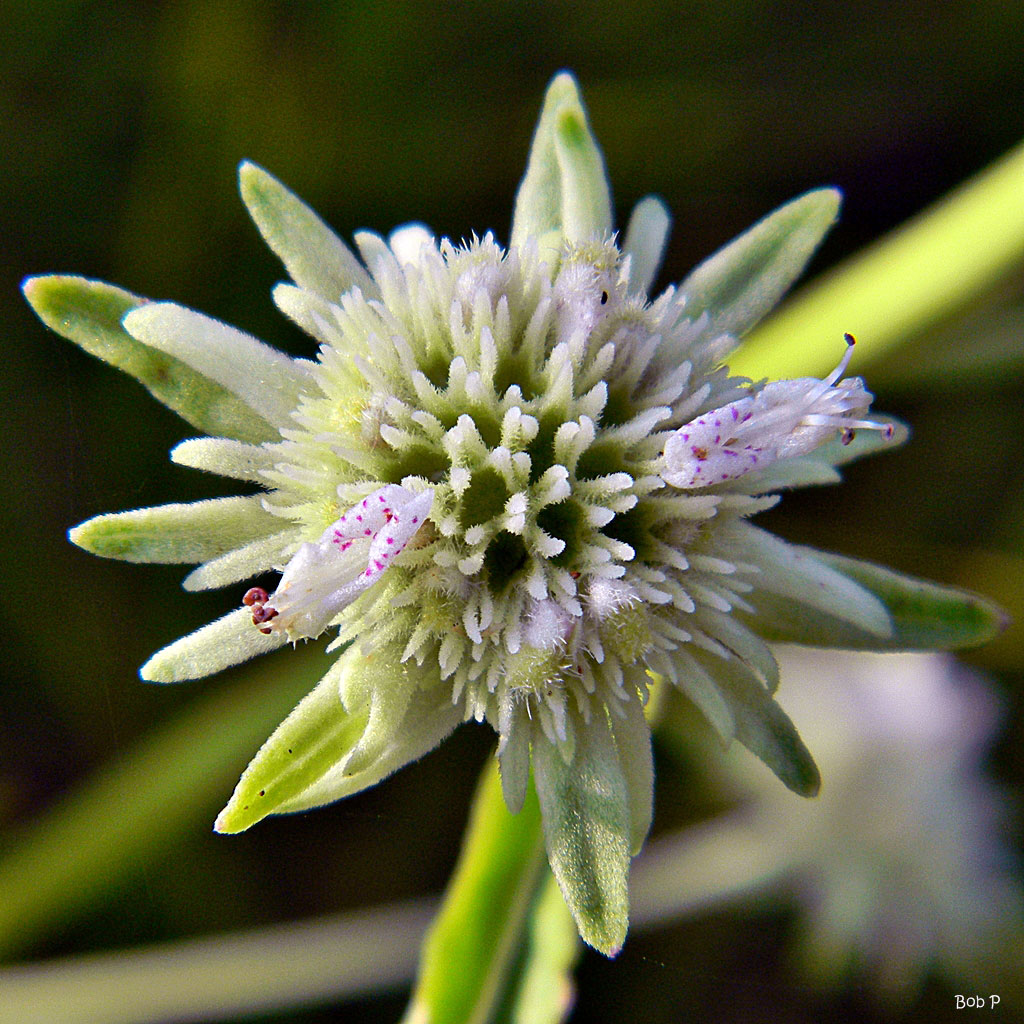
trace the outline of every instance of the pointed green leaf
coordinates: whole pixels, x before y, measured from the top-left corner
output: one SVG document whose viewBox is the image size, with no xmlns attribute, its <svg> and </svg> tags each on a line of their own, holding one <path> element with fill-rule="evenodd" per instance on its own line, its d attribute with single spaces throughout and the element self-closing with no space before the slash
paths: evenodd
<svg viewBox="0 0 1024 1024">
<path fill-rule="evenodd" d="M 628 225 L 621 251 L 630 258 L 629 281 L 631 291 L 649 293 L 661 264 L 671 222 L 671 217 L 665 203 L 655 196 L 647 196 L 634 207 Z"/>
<path fill-rule="evenodd" d="M 404 1021 L 408 1024 L 484 1024 L 491 1019 L 505 987 L 512 965 L 519 955 L 525 922 L 539 884 L 544 875 L 539 806 L 532 787 L 519 814 L 511 815 L 504 804 L 500 781 L 494 763 L 488 763 L 479 783 L 459 860 L 438 915 L 423 946 L 419 975 Z"/>
<path fill-rule="evenodd" d="M 1009 622 L 1005 612 L 987 599 L 967 591 L 902 574 L 880 566 L 831 553 L 819 552 L 818 558 L 874 595 L 886 606 L 893 621 L 893 635 L 887 638 L 866 635 L 835 617 L 819 613 L 807 616 L 779 614 L 779 609 L 770 609 L 769 615 L 774 613 L 767 632 L 768 638 L 812 645 L 876 651 L 899 650 L 959 649 L 984 644 L 999 634 Z"/>
<path fill-rule="evenodd" d="M 159 400 L 199 430 L 255 443 L 276 438 L 277 433 L 263 417 L 242 402 L 227 388 L 191 368 L 179 359 L 151 347 L 135 339 L 123 327 L 121 321 L 126 314 L 144 304 L 147 300 L 109 284 L 74 276 L 53 275 L 29 278 L 23 283 L 23 291 L 31 306 L 46 325 L 92 354 L 136 378 Z"/>
<path fill-rule="evenodd" d="M 541 257 L 554 263 L 564 241 L 581 242 L 603 238 L 611 233 L 611 200 L 602 158 L 590 129 L 575 80 L 570 74 L 563 72 L 554 78 L 548 88 L 532 144 L 526 172 L 517 194 L 510 244 L 519 248 L 532 239 L 538 244 Z"/>
<path fill-rule="evenodd" d="M 632 855 L 638 854 L 648 836 L 653 816 L 654 776 L 651 731 L 646 719 L 643 705 L 637 699 L 626 702 L 623 716 L 611 713 L 609 720 L 627 788 L 631 816 L 630 851 Z"/>
<path fill-rule="evenodd" d="M 945 586 L 901 574 L 887 568 L 833 554 L 825 554 L 824 561 L 875 595 L 886 605 L 895 624 L 899 645 L 904 648 L 921 649 L 956 649 L 980 645 L 994 638 L 1008 625 L 1008 617 L 1002 609 L 983 597 L 958 588 Z"/>
<path fill-rule="evenodd" d="M 169 302 L 152 302 L 129 313 L 123 319 L 124 327 L 132 337 L 155 349 L 181 360 L 197 372 L 228 389 L 250 408 L 278 428 L 293 426 L 292 413 L 297 409 L 299 396 L 310 381 L 311 362 L 294 359 L 235 328 L 185 307 Z"/>
<path fill-rule="evenodd" d="M 809 192 L 781 207 L 700 264 L 679 287 L 687 299 L 686 316 L 692 319 L 706 311 L 711 319 L 711 330 L 741 336 L 753 327 L 778 301 L 803 271 L 807 263 L 838 216 L 841 196 L 837 189 L 825 188 Z"/>
<path fill-rule="evenodd" d="M 283 263 L 296 284 L 333 303 L 354 286 L 358 286 L 368 298 L 378 294 L 376 286 L 356 257 L 315 212 L 262 168 L 246 160 L 239 167 L 239 181 L 241 196 L 262 237 Z"/>
<path fill-rule="evenodd" d="M 461 709 L 450 702 L 450 693 L 421 689 L 415 691 L 406 706 L 405 712 L 393 729 L 386 729 L 387 719 L 373 716 L 374 708 L 362 708 L 356 713 L 368 715 L 368 724 L 351 754 L 291 799 L 282 804 L 274 813 L 291 813 L 321 806 L 358 792 L 376 784 L 391 774 L 428 753 L 440 744 L 463 720 Z M 398 664 L 396 656 L 391 664 Z"/>
<path fill-rule="evenodd" d="M 254 626 L 250 608 L 239 607 L 218 619 L 175 641 L 153 655 L 140 669 L 140 677 L 147 682 L 168 683 L 181 682 L 205 677 L 277 649 L 287 643 L 287 636 L 281 632 L 265 634 Z"/>
<path fill-rule="evenodd" d="M 820 774 L 809 751 L 801 739 L 793 723 L 764 687 L 736 662 L 716 659 L 704 652 L 697 652 L 696 656 L 714 677 L 729 707 L 736 725 L 735 738 L 766 764 L 789 789 L 802 796 L 811 797 L 817 794 L 821 783 Z"/>
<path fill-rule="evenodd" d="M 589 723 L 576 722 L 576 746 L 574 760 L 567 765 L 556 746 L 543 740 L 534 743 L 533 758 L 536 787 L 541 807 L 549 862 L 584 941 L 609 957 L 616 955 L 624 942 L 628 924 L 627 878 L 631 843 L 631 815 L 628 790 L 607 717 L 595 714 Z"/>
<path fill-rule="evenodd" d="M 362 708 L 354 715 L 345 711 L 338 693 L 340 658 L 310 693 L 306 695 L 263 745 L 241 777 L 228 804 L 216 819 L 215 830 L 222 833 L 237 833 L 245 830 L 307 789 L 345 759 L 362 735 L 368 718 L 368 711 Z"/>
<path fill-rule="evenodd" d="M 97 516 L 69 530 L 69 540 L 96 555 L 129 561 L 168 564 L 199 563 L 218 557 L 250 541 L 266 537 L 281 530 L 282 520 L 264 509 L 259 495 L 204 500 L 192 503 L 177 503 Z"/>
<path fill-rule="evenodd" d="M 778 606 L 770 597 L 762 603 L 762 592 L 793 603 L 801 613 L 806 606 L 851 624 L 860 630 L 884 639 L 892 635 L 892 625 L 887 608 L 872 592 L 856 583 L 847 575 L 834 569 L 813 549 L 788 543 L 763 530 L 744 521 L 721 522 L 715 530 L 715 540 L 725 557 L 757 566 L 760 571 L 752 580 L 756 589 L 750 601 L 757 607 Z"/>
<path fill-rule="evenodd" d="M 216 824 L 217 831 L 238 832 L 250 827 L 268 814 L 301 811 L 329 803 L 369 787 L 437 746 L 462 720 L 461 710 L 452 704 L 447 688 L 427 685 L 438 678 L 438 669 L 399 663 L 400 650 L 382 650 L 370 659 L 355 645 L 343 653 L 315 690 L 306 697 L 254 757 Z"/>
</svg>

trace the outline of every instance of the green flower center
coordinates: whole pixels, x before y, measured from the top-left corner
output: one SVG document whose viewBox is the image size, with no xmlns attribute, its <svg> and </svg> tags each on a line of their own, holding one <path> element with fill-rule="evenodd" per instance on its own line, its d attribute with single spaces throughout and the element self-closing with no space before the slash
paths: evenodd
<svg viewBox="0 0 1024 1024">
<path fill-rule="evenodd" d="M 642 295 L 630 295 L 617 248 L 606 242 L 566 251 L 555 274 L 530 251 L 503 252 L 489 236 L 464 248 L 426 242 L 404 263 L 384 245 L 368 263 L 382 298 L 369 300 L 356 288 L 338 303 L 306 310 L 322 343 L 316 378 L 321 393 L 306 396 L 282 447 L 287 464 L 271 473 L 273 506 L 315 535 L 372 491 L 389 484 L 434 492 L 430 529 L 417 537 L 380 582 L 340 613 L 340 641 L 356 638 L 365 645 L 396 644 L 399 659 L 435 660 L 476 717 L 492 717 L 504 676 L 519 677 L 522 658 L 551 665 L 549 674 L 579 690 L 583 706 L 599 687 L 621 694 L 624 670 L 642 690 L 643 669 L 631 664 L 650 642 L 643 601 L 650 600 L 651 573 L 636 557 L 649 516 L 637 509 L 645 497 L 664 487 L 656 472 L 665 437 L 657 425 L 679 418 L 671 406 L 686 398 L 690 364 L 664 379 L 655 364 L 660 331 L 679 319 L 667 301 L 655 311 Z M 599 632 L 608 612 L 594 594 L 616 580 L 631 624 L 610 626 L 607 653 Z"/>
</svg>

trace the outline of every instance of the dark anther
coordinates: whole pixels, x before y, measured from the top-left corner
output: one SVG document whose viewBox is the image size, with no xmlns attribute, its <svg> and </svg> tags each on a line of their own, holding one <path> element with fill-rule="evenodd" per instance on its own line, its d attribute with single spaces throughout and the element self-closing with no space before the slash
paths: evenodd
<svg viewBox="0 0 1024 1024">
<path fill-rule="evenodd" d="M 252 615 L 252 620 L 255 625 L 260 625 L 278 616 L 278 611 L 270 606 L 261 605 L 254 608 Z"/>
</svg>

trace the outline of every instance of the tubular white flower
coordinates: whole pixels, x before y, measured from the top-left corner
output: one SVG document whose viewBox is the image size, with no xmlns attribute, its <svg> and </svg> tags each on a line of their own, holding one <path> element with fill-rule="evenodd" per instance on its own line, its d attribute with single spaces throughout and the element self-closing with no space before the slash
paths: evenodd
<svg viewBox="0 0 1024 1024">
<path fill-rule="evenodd" d="M 242 602 L 253 609 L 252 622 L 263 633 L 283 632 L 291 640 L 317 637 L 359 595 L 377 581 L 425 524 L 433 501 L 433 491 L 428 489 L 418 495 L 398 485 L 386 485 L 356 504 L 327 528 L 315 543 L 303 543 L 285 567 L 276 591 L 269 595 L 261 588 L 250 588 Z"/>
<path fill-rule="evenodd" d="M 856 429 L 878 430 L 889 440 L 893 435 L 893 425 L 863 419 L 873 399 L 860 378 L 840 379 L 850 361 L 854 344 L 853 336 L 846 334 L 847 350 L 837 367 L 825 379 L 805 378 L 768 383 L 751 395 L 707 412 L 678 429 L 666 443 L 661 475 L 666 482 L 680 489 L 701 488 L 731 480 L 779 460 L 809 454 L 840 430 L 844 444 L 852 441 Z"/>
</svg>

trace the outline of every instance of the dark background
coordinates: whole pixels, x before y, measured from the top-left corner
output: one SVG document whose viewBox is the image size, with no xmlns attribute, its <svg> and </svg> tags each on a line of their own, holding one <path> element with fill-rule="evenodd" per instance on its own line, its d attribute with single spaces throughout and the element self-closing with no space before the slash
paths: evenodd
<svg viewBox="0 0 1024 1024">
<path fill-rule="evenodd" d="M 112 281 L 143 295 L 174 299 L 226 320 L 298 355 L 312 346 L 273 309 L 268 289 L 283 276 L 237 199 L 236 168 L 243 157 L 259 162 L 312 204 L 343 236 L 417 219 L 455 240 L 491 228 L 503 239 L 546 82 L 562 67 L 575 71 L 606 159 L 621 223 L 638 197 L 658 192 L 675 215 L 663 285 L 781 202 L 814 185 L 838 184 L 846 195 L 843 218 L 812 266 L 817 272 L 874 239 L 992 161 L 1024 137 L 1024 4 L 998 1 L 822 3 L 449 3 L 36 2 L 9 0 L 0 7 L 0 319 L 4 359 L 0 380 L 4 659 L 0 729 L 0 851 L 81 780 L 130 756 L 138 737 L 240 674 L 166 688 L 139 683 L 136 668 L 158 647 L 224 612 L 236 594 L 182 595 L 180 569 L 101 562 L 66 543 L 65 530 L 96 513 L 230 492 L 223 484 L 167 462 L 166 451 L 191 430 L 136 385 L 45 330 L 24 303 L 18 285 L 30 273 L 73 272 Z M 845 488 L 792 497 L 764 522 L 784 535 L 981 590 L 1018 609 L 1024 550 L 1023 276 L 1015 272 L 962 321 L 915 343 L 871 375 L 878 407 L 907 418 L 915 434 L 906 450 L 851 469 Z M 233 780 L 106 892 L 25 940 L 20 955 L 37 957 L 245 927 L 441 889 L 451 870 L 475 777 L 492 744 L 487 730 L 469 726 L 432 755 L 377 789 L 315 814 L 269 821 L 240 838 L 215 838 L 208 829 Z M 955 1019 L 950 986 L 929 981 L 919 1002 L 898 1012 L 878 1008 L 861 988 L 824 996 L 802 984 L 783 962 L 790 916 L 733 912 L 631 938 L 618 962 L 584 958 L 577 1021 L 629 1019 L 767 1021 Z M 1023 633 L 1017 627 L 968 660 L 991 673 L 1009 708 L 991 771 L 1009 787 L 1021 784 Z M 272 1018 L 300 1022 L 395 1020 L 405 1001 L 401 995 Z M 680 780 L 661 785 L 656 828 L 681 821 L 699 801 Z M 966 373 L 947 354 L 983 335 L 992 353 L 982 369 Z M 288 654 L 280 654 L 273 671 L 289 674 Z"/>
</svg>

